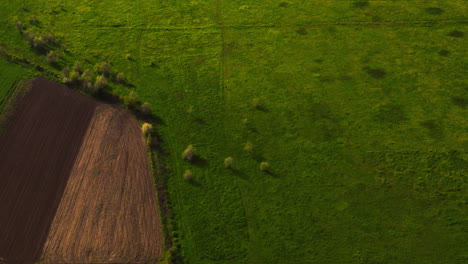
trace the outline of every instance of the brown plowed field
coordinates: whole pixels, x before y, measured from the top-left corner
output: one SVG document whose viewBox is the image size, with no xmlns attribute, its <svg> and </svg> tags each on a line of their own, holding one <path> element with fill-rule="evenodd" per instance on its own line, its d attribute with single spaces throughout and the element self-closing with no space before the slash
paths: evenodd
<svg viewBox="0 0 468 264">
<path fill-rule="evenodd" d="M 0 138 L 0 263 L 33 263 L 39 261 L 58 263 L 142 263 L 155 262 L 160 258 L 162 243 L 161 230 L 148 157 L 144 140 L 136 120 L 124 111 L 106 104 L 101 104 L 61 85 L 44 79 L 35 79 L 31 91 L 24 97 Z"/>
<path fill-rule="evenodd" d="M 160 224 L 149 162 L 144 140 L 138 124 L 127 112 L 107 105 L 98 106 L 77 159 L 71 173 L 70 178 L 46 243 L 43 254 L 45 262 L 59 263 L 157 263 L 160 257 L 162 245 Z"/>
</svg>

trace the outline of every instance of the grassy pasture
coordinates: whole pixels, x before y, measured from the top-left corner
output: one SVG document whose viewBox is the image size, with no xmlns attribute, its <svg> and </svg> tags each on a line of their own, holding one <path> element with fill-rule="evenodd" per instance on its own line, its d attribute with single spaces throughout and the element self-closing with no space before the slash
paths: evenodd
<svg viewBox="0 0 468 264">
<path fill-rule="evenodd" d="M 156 127 L 162 135 L 169 175 L 168 189 L 174 209 L 177 241 L 186 264 L 245 263 L 464 263 L 468 255 L 462 245 L 466 243 L 467 153 L 467 47 L 466 4 L 463 0 L 443 1 L 175 1 L 87 1 L 57 0 L 43 1 L 17 0 L 0 2 L 0 42 L 8 51 L 55 72 L 80 60 L 87 69 L 106 58 L 116 70 L 124 72 L 134 88 L 114 84 L 117 93 L 126 94 L 133 88 L 143 101 L 150 102 L 163 122 Z M 13 25 L 16 18 L 37 32 L 54 32 L 65 48 L 57 67 L 48 66 L 43 56 L 32 51 Z M 181 159 L 181 153 L 190 143 L 197 149 L 197 158 L 190 163 Z M 234 158 L 233 169 L 225 169 L 223 161 L 228 155 Z M 188 169 L 193 172 L 193 183 L 186 182 L 181 175 Z M 271 164 L 268 172 L 259 171 L 262 160 Z M 242 151 L 248 141 L 254 146 L 250 154 Z M 36 26 L 27 22 L 34 18 L 40 21 Z M 259 107 L 254 107 L 253 98 L 259 98 Z M 1 68 L 1 74 L 11 76 Z"/>
<path fill-rule="evenodd" d="M 0 114 L 11 95 L 13 94 L 16 83 L 27 75 L 27 71 L 23 68 L 17 65 L 9 63 L 2 58 L 0 58 Z"/>
</svg>

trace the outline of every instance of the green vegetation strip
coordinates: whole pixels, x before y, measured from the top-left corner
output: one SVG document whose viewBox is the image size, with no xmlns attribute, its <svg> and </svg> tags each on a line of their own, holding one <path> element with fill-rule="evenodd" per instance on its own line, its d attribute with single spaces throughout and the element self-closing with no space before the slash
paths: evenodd
<svg viewBox="0 0 468 264">
<path fill-rule="evenodd" d="M 29 88 L 28 83 L 22 80 L 28 77 L 28 71 L 18 65 L 12 64 L 0 57 L 0 133 L 3 128 L 6 124 L 8 117 L 11 115 L 15 108 L 15 105 L 27 92 Z"/>
</svg>

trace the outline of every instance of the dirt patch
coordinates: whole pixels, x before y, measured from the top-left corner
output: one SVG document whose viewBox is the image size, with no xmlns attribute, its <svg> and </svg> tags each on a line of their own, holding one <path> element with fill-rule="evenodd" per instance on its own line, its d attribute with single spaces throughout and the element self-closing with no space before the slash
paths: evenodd
<svg viewBox="0 0 468 264">
<path fill-rule="evenodd" d="M 56 83 L 43 79 L 35 79 L 32 84 L 32 88 L 19 105 L 0 137 L 0 257 L 6 263 L 34 263 L 39 257 L 44 243 L 72 168 L 96 105 L 93 101 L 74 91 L 67 89 Z"/>
<path fill-rule="evenodd" d="M 151 173 L 151 169 L 144 139 L 137 121 L 122 109 L 98 102 L 54 82 L 43 79 L 35 79 L 32 88 L 21 103 L 0 138 L 0 262 L 9 264 L 42 262 L 57 263 L 158 263 L 162 252 L 162 232 Z"/>
</svg>

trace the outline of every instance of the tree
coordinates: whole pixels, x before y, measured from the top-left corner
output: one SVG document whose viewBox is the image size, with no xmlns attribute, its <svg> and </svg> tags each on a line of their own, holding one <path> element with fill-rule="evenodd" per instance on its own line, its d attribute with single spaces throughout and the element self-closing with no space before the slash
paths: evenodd
<svg viewBox="0 0 468 264">
<path fill-rule="evenodd" d="M 80 78 L 80 74 L 78 72 L 74 71 L 70 73 L 70 77 L 68 78 L 72 81 L 71 82 L 75 83 L 79 82 Z"/>
<path fill-rule="evenodd" d="M 42 36 L 35 36 L 32 42 L 33 46 L 34 47 L 38 49 L 45 49 L 47 44 L 45 40 L 44 40 Z"/>
<path fill-rule="evenodd" d="M 260 168 L 262 171 L 268 171 L 269 167 L 269 163 L 265 161 L 263 161 L 262 163 L 261 161 Z"/>
<path fill-rule="evenodd" d="M 193 106 L 191 106 L 187 109 L 187 113 L 190 115 L 192 115 L 194 110 Z"/>
<path fill-rule="evenodd" d="M 96 71 L 101 74 L 105 76 L 109 76 L 111 72 L 111 65 L 107 62 L 105 61 L 101 63 L 96 65 L 95 68 Z"/>
<path fill-rule="evenodd" d="M 24 31 L 23 34 L 24 37 L 28 42 L 31 47 L 35 46 L 34 45 L 34 39 L 36 35 L 35 32 L 31 30 L 26 30 L 28 31 Z"/>
<path fill-rule="evenodd" d="M 118 73 L 117 73 L 116 77 L 116 81 L 119 83 L 125 83 L 126 81 L 126 79 L 124 73 L 120 72 Z"/>
<path fill-rule="evenodd" d="M 257 109 L 259 109 L 261 106 L 260 98 L 254 98 L 253 101 L 253 107 Z"/>
<path fill-rule="evenodd" d="M 150 113 L 152 112 L 151 105 L 147 102 L 146 102 L 142 104 L 141 108 L 141 112 L 146 115 L 152 114 Z"/>
<path fill-rule="evenodd" d="M 96 77 L 96 80 L 94 84 L 95 92 L 98 92 L 102 90 L 107 87 L 107 82 L 104 76 L 101 75 Z"/>
<path fill-rule="evenodd" d="M 192 144 L 188 145 L 186 149 L 183 151 L 182 155 L 183 159 L 190 161 L 192 160 L 195 155 L 195 149 Z"/>
<path fill-rule="evenodd" d="M 191 171 L 187 169 L 184 173 L 183 175 L 184 179 L 185 180 L 189 182 L 193 180 L 193 175 Z"/>
<path fill-rule="evenodd" d="M 232 157 L 228 157 L 224 160 L 224 164 L 226 168 L 231 168 L 234 160 Z"/>
<path fill-rule="evenodd" d="M 87 69 L 85 71 L 84 69 L 84 73 L 83 71 L 81 75 L 81 80 L 84 81 L 86 80 L 91 82 L 94 74 L 93 73 L 91 70 Z M 79 71 L 74 70 L 77 72 Z"/>
<path fill-rule="evenodd" d="M 51 51 L 47 54 L 46 59 L 47 63 L 51 64 L 51 65 L 56 63 L 59 57 L 59 52 L 57 51 Z"/>
<path fill-rule="evenodd" d="M 81 73 L 79 74 L 83 73 L 83 68 L 80 62 L 76 61 L 74 64 L 73 69 L 75 71 Z"/>
<path fill-rule="evenodd" d="M 15 25 L 17 30 L 21 32 L 22 31 L 25 29 L 23 25 L 19 20 L 15 20 Z"/>
<path fill-rule="evenodd" d="M 144 123 L 142 126 L 142 131 L 145 136 L 149 135 L 152 131 L 152 125 L 148 123 Z"/>
<path fill-rule="evenodd" d="M 246 143 L 244 149 L 245 152 L 251 152 L 253 148 L 252 144 L 250 143 Z"/>
<path fill-rule="evenodd" d="M 135 91 L 131 91 L 128 95 L 123 98 L 125 105 L 126 105 L 131 108 L 135 108 L 138 102 L 138 96 L 136 92 Z"/>
</svg>

